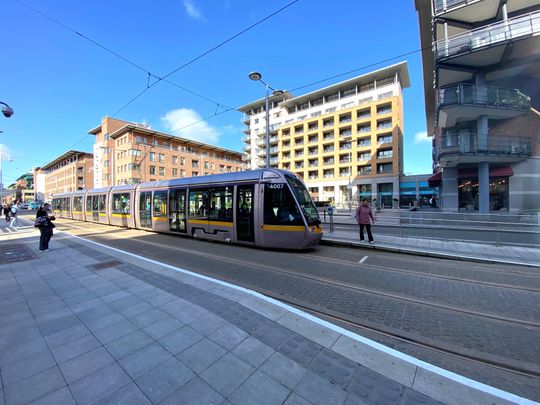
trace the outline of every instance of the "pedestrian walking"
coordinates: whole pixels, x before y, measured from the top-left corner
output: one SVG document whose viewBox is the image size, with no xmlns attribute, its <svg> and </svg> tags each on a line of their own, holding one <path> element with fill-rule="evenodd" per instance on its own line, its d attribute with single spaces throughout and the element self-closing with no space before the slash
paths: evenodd
<svg viewBox="0 0 540 405">
<path fill-rule="evenodd" d="M 38 209 L 36 216 L 36 221 L 34 226 L 39 228 L 40 232 L 39 251 L 42 252 L 50 250 L 49 245 L 50 240 L 53 234 L 53 228 L 56 226 L 51 222 L 55 220 L 55 216 L 49 216 L 48 212 L 50 209 L 50 205 L 46 203 Z"/>
<path fill-rule="evenodd" d="M 360 241 L 364 241 L 364 227 L 366 228 L 368 237 L 369 243 L 373 243 L 373 238 L 371 230 L 371 224 L 375 222 L 373 212 L 368 203 L 367 199 L 363 199 L 362 202 L 356 210 L 356 214 L 355 216 L 356 220 L 359 225 Z"/>
<path fill-rule="evenodd" d="M 8 223 L 10 222 L 10 217 L 11 209 L 10 205 L 6 203 L 4 206 L 3 211 L 7 224 Z"/>
<path fill-rule="evenodd" d="M 13 204 L 10 211 L 11 217 L 11 222 L 9 226 L 9 227 L 13 228 L 15 227 L 19 227 L 18 216 L 18 209 L 17 204 Z"/>
</svg>

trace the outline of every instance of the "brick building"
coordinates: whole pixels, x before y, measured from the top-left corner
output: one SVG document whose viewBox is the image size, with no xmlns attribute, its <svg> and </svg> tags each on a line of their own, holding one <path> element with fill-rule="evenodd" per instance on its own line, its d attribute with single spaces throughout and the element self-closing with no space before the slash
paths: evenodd
<svg viewBox="0 0 540 405">
<path fill-rule="evenodd" d="M 100 125 L 88 132 L 96 137 L 94 148 L 95 169 L 94 178 L 94 188 L 125 184 L 133 184 L 143 182 L 221 173 L 242 171 L 244 167 L 241 153 L 164 133 L 153 130 L 146 125 L 132 123 L 116 119 L 105 117 Z"/>
<path fill-rule="evenodd" d="M 41 167 L 35 169 L 34 172 L 37 176 L 44 174 L 44 196 L 43 200 L 50 201 L 53 194 L 75 191 L 93 187 L 94 181 L 94 163 L 92 154 L 85 152 L 70 150 L 52 161 Z M 35 187 L 38 192 L 40 187 Z M 40 199 L 39 196 L 35 199 Z"/>
</svg>

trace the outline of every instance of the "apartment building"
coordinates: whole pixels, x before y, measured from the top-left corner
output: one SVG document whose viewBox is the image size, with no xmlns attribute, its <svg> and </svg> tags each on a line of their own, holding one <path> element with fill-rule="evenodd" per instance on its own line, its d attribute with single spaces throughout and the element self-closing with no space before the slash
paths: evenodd
<svg viewBox="0 0 540 405">
<path fill-rule="evenodd" d="M 289 91 L 277 96 L 271 96 L 269 102 L 270 166 L 292 171 L 304 180 L 313 198 L 320 201 L 332 200 L 339 206 L 347 206 L 361 198 L 375 200 L 387 207 L 395 206 L 399 198 L 399 174 L 403 172 L 403 148 L 402 144 L 403 110 L 402 89 L 410 86 L 406 61 L 298 96 L 293 96 Z M 250 168 L 264 167 L 266 154 L 265 98 L 238 108 L 244 115 L 243 122 L 247 127 L 244 132 L 244 149 Z"/>
<path fill-rule="evenodd" d="M 540 184 L 538 176 L 540 172 L 540 111 L 540 0 L 415 0 L 419 21 L 422 49 L 423 71 L 428 133 L 433 136 L 434 175 L 429 184 L 440 186 L 440 202 L 445 210 L 478 212 L 536 210 L 540 209 Z"/>
<path fill-rule="evenodd" d="M 16 191 L 15 201 L 18 203 L 28 203 L 34 201 L 35 194 L 34 191 L 34 177 L 33 173 L 25 173 L 16 179 L 14 187 Z"/>
<path fill-rule="evenodd" d="M 44 174 L 44 196 L 43 200 L 50 201 L 53 194 L 76 191 L 88 188 L 92 188 L 94 180 L 94 163 L 92 154 L 80 151 L 70 150 L 43 166 L 34 169 L 34 177 L 39 177 Z M 41 187 L 36 187 L 36 196 L 39 192 Z"/>
<path fill-rule="evenodd" d="M 95 161 L 94 188 L 151 181 L 157 181 L 175 178 L 241 171 L 245 168 L 241 153 L 156 131 L 146 125 L 128 122 L 108 117 L 104 117 L 100 126 L 88 131 L 97 137 L 93 148 Z"/>
</svg>

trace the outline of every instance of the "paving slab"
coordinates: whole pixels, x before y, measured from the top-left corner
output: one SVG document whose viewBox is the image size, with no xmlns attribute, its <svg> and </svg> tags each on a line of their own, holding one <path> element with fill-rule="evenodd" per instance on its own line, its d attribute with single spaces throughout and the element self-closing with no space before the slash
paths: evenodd
<svg viewBox="0 0 540 405">
<path fill-rule="evenodd" d="M 48 258 L 43 255 L 16 264 L 0 265 L 0 304 L 0 320 L 3 326 L 0 332 L 0 405 L 36 401 L 40 403 L 100 403 L 104 404 L 197 403 L 243 404 L 260 403 L 310 404 L 423 403 L 427 404 L 488 403 L 501 404 L 526 401 L 418 361 L 292 308 L 241 288 L 194 275 L 181 269 L 136 257 L 92 243 L 66 237 L 53 240 L 56 248 Z M 87 266 L 115 260 L 122 263 L 113 268 L 99 270 Z M 417 240 L 393 238 L 394 243 L 423 244 Z M 438 242 L 431 245 L 440 249 L 458 245 Z M 37 244 L 37 235 L 32 228 L 28 239 Z"/>
</svg>

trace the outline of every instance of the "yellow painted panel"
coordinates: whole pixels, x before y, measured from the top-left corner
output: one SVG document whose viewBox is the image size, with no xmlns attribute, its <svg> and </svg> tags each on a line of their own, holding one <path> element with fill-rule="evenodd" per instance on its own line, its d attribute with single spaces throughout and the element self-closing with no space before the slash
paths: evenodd
<svg viewBox="0 0 540 405">
<path fill-rule="evenodd" d="M 128 218 L 132 216 L 130 214 L 118 213 L 114 213 L 113 212 L 112 217 L 123 217 Z"/>
<path fill-rule="evenodd" d="M 168 221 L 168 218 L 166 217 L 152 217 L 152 220 L 155 221 Z"/>
<path fill-rule="evenodd" d="M 260 227 L 264 230 L 269 231 L 280 231 L 299 232 L 303 232 L 307 229 L 303 226 L 292 226 L 272 225 L 263 225 Z"/>
<path fill-rule="evenodd" d="M 232 222 L 220 221 L 208 221 L 209 226 L 210 225 L 219 226 L 225 226 L 232 227 L 233 225 L 233 223 Z"/>
</svg>

